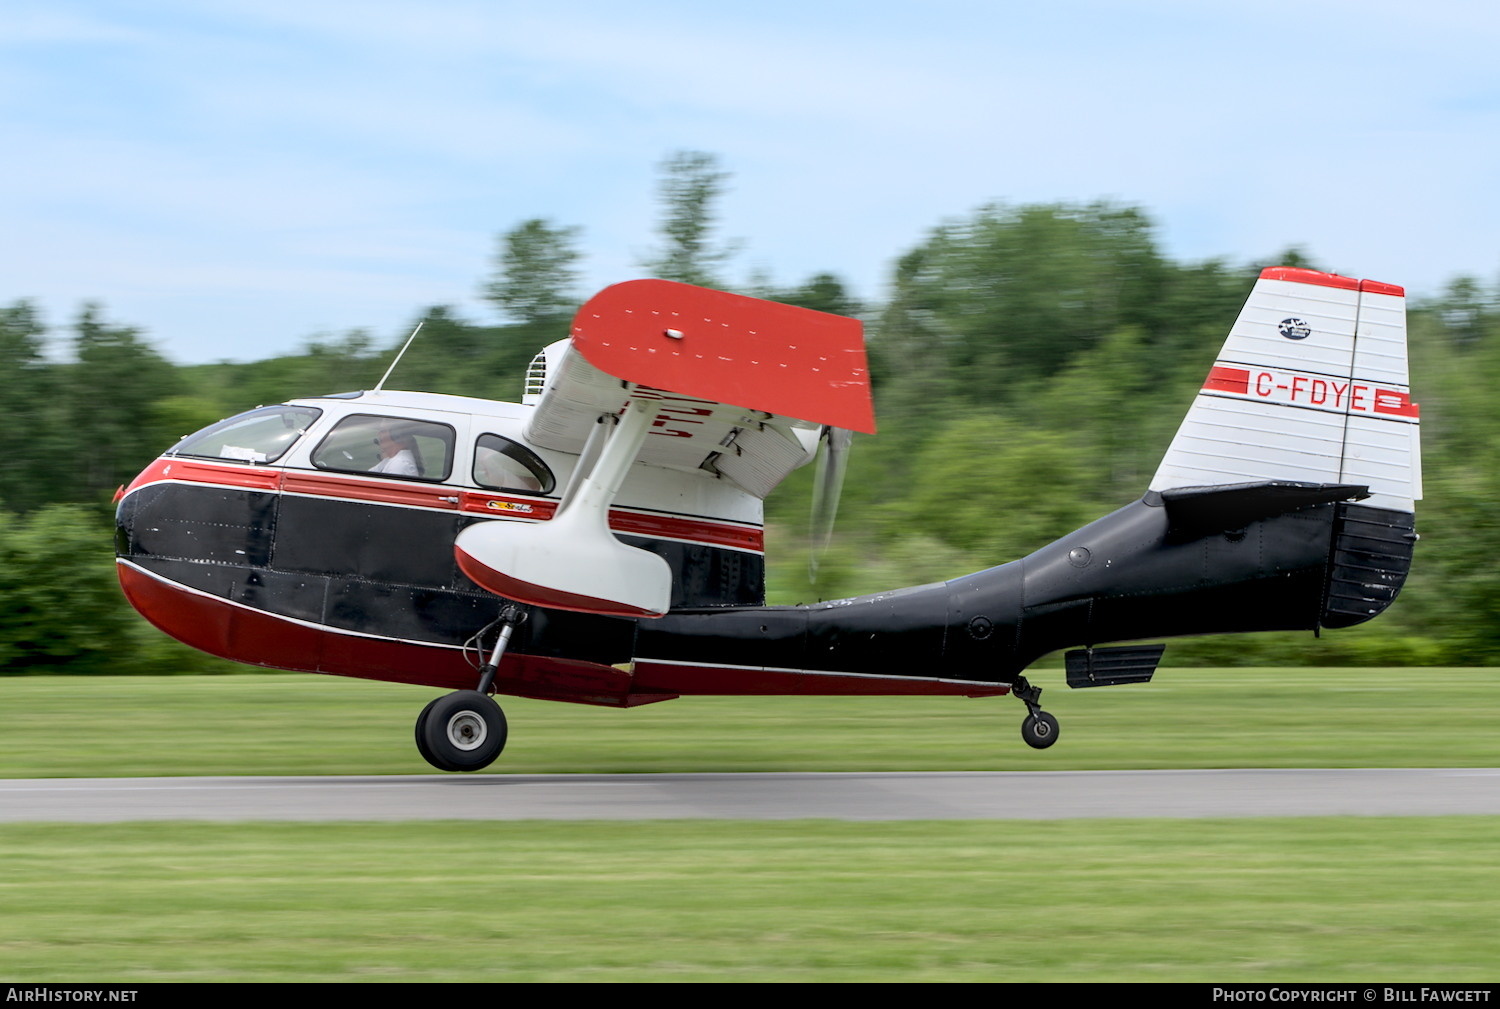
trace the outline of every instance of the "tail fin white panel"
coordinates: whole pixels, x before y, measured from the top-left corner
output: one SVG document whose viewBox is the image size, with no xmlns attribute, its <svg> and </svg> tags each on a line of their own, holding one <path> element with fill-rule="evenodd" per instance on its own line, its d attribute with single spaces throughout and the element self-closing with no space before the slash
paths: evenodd
<svg viewBox="0 0 1500 1009">
<path fill-rule="evenodd" d="M 1372 495 L 1367 504 L 1411 512 L 1421 492 L 1417 405 L 1411 402 L 1407 365 L 1404 292 L 1397 286 L 1293 268 L 1274 268 L 1263 271 L 1208 377 L 1151 483 L 1152 490 L 1276 480 L 1369 485 Z"/>
<path fill-rule="evenodd" d="M 1372 495 L 1369 504 L 1401 510 L 1414 510 L 1414 501 L 1422 499 L 1418 406 L 1411 401 L 1408 369 L 1404 294 L 1401 289 L 1362 281 L 1359 324 L 1352 375 L 1355 383 L 1351 390 L 1341 482 L 1370 485 Z"/>
</svg>

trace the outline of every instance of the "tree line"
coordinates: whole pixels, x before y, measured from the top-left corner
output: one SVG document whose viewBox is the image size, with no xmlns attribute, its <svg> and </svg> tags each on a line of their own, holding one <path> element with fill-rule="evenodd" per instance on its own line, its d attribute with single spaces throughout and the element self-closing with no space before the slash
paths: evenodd
<svg viewBox="0 0 1500 1009">
<path fill-rule="evenodd" d="M 811 601 L 948 578 L 1013 559 L 1141 495 L 1259 271 L 1266 264 L 1327 268 L 1293 248 L 1260 263 L 1174 262 L 1162 252 L 1146 211 L 1114 203 L 986 206 L 937 226 L 897 259 L 885 302 L 861 306 L 832 270 L 787 287 L 728 277 L 738 246 L 718 236 L 717 204 L 730 178 L 712 154 L 679 151 L 659 165 L 657 247 L 642 265 L 643 273 L 865 318 L 881 434 L 856 441 L 833 546 L 810 583 L 806 564 L 810 474 L 801 470 L 767 502 L 772 602 Z M 309 342 L 299 352 L 254 362 L 177 366 L 158 355 L 138 328 L 109 322 L 101 305 L 84 305 L 69 326 L 53 327 L 24 299 L 0 310 L 0 417 L 14 437 L 0 460 L 0 662 L 5 673 L 214 671 L 232 667 L 169 642 L 137 618 L 118 594 L 109 547 L 112 493 L 186 433 L 258 404 L 374 385 L 403 338 L 384 343 L 361 331 Z M 1491 664 L 1500 660 L 1500 569 L 1490 562 L 1500 537 L 1500 406 L 1488 387 L 1500 373 L 1500 288 L 1460 276 L 1438 296 L 1409 306 L 1414 397 L 1422 403 L 1425 484 L 1415 568 L 1398 604 L 1372 624 L 1316 639 L 1307 634 L 1195 639 L 1171 645 L 1174 661 L 1220 664 Z M 441 305 L 416 313 L 424 328 L 392 379 L 393 387 L 514 401 L 535 351 L 563 335 L 583 293 L 578 290 L 584 231 L 579 226 L 532 218 L 501 234 L 484 293 L 503 321 L 484 325 Z"/>
</svg>

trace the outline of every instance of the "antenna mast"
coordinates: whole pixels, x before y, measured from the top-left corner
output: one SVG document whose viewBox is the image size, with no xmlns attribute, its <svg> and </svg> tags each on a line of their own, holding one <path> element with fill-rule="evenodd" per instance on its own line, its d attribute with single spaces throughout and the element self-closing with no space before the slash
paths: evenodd
<svg viewBox="0 0 1500 1009">
<path fill-rule="evenodd" d="M 371 392 L 379 392 L 415 338 L 426 320 L 421 320 L 417 325 L 397 355 L 395 359 Z"/>
</svg>

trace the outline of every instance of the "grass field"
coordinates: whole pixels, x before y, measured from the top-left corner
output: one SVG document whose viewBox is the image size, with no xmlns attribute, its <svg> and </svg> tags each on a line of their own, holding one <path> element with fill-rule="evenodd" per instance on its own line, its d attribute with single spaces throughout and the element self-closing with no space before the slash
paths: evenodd
<svg viewBox="0 0 1500 1009">
<path fill-rule="evenodd" d="M 1060 672 L 1042 672 L 1043 704 L 1061 719 L 1061 739 L 1049 751 L 1031 751 L 1018 738 L 1024 706 L 1012 698 L 687 698 L 626 710 L 500 697 L 510 722 L 510 741 L 492 773 L 833 770 L 968 770 L 1219 767 L 1500 766 L 1500 670 L 1484 669 L 1163 669 L 1152 684 L 1074 691 L 1062 686 Z M 220 677 L 0 677 L 0 777 L 268 774 L 431 773 L 412 744 L 412 723 L 434 689 L 317 676 L 252 674 Z"/>
<path fill-rule="evenodd" d="M 1493 982 L 1500 959 L 1500 817 L 846 823 L 820 821 L 732 822 L 0 825 L 0 979 L 8 981 L 911 981 Z M 1047 707 L 1063 720 L 1059 744 L 1038 754 L 1019 741 L 1022 706 L 1011 699 L 687 699 L 626 711 L 505 699 L 513 740 L 494 772 L 1353 766 L 1500 766 L 1500 672 L 1489 670 L 1166 670 L 1150 686 L 1068 692 L 1043 672 Z M 429 773 L 411 745 L 411 721 L 433 690 L 317 677 L 254 675 L 206 678 L 0 678 L 0 777 L 184 774 Z"/>
<path fill-rule="evenodd" d="M 8 981 L 557 981 L 1337 981 L 1493 981 L 1500 958 L 1500 866 L 1493 857 L 1496 818 L 910 823 L 744 822 L 0 826 L 5 856 L 0 875 L 0 977 Z"/>
</svg>

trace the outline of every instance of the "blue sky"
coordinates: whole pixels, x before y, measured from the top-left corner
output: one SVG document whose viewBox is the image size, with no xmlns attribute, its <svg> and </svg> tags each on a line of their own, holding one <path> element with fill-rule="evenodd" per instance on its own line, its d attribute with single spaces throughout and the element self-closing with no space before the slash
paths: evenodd
<svg viewBox="0 0 1500 1009">
<path fill-rule="evenodd" d="M 733 174 L 720 234 L 744 241 L 730 272 L 739 281 L 758 269 L 784 285 L 832 270 L 869 301 L 881 298 L 893 261 L 935 225 L 986 204 L 1110 198 L 1146 208 L 1173 258 L 1256 261 L 1298 244 L 1329 268 L 1434 294 L 1457 273 L 1500 278 L 1500 7 L 1485 2 L 1343 2 L 956 2 L 561 3 L 236 0 L 132 3 L 7 0 L 0 6 L 0 125 L 5 141 L 0 302 L 31 298 L 61 328 L 85 300 L 103 301 L 109 319 L 137 326 L 176 362 L 263 358 L 358 326 L 391 341 L 429 304 L 452 304 L 472 320 L 497 321 L 478 294 L 500 233 L 531 216 L 582 227 L 589 287 L 635 277 L 653 242 L 656 165 L 673 149 L 712 151 Z"/>
</svg>

